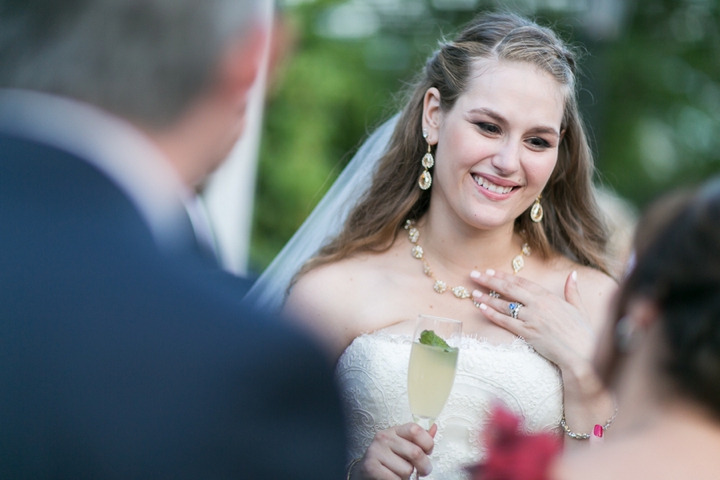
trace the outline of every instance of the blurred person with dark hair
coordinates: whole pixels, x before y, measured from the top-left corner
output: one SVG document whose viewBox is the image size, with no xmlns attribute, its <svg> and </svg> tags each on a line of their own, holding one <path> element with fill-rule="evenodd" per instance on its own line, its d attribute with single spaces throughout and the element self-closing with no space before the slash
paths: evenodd
<svg viewBox="0 0 720 480">
<path fill-rule="evenodd" d="M 328 361 L 304 332 L 240 303 L 238 293 L 247 289 L 245 281 L 223 274 L 202 256 L 186 210 L 193 188 L 224 159 L 243 129 L 248 92 L 256 77 L 267 40 L 256 0 L 80 0 L 70 1 L 0 0 L 0 277 L 0 478 L 154 478 L 335 479 L 342 475 L 344 447 L 340 410 Z"/>
<path fill-rule="evenodd" d="M 720 297 L 720 184 L 716 180 L 694 194 L 680 193 L 665 199 L 648 212 L 639 224 L 636 242 L 637 262 L 621 289 L 614 321 L 601 340 L 596 362 L 605 382 L 616 391 L 622 415 L 618 417 L 613 434 L 603 446 L 567 457 L 559 466 L 553 478 L 561 480 L 581 477 L 585 479 L 720 479 Z"/>
</svg>

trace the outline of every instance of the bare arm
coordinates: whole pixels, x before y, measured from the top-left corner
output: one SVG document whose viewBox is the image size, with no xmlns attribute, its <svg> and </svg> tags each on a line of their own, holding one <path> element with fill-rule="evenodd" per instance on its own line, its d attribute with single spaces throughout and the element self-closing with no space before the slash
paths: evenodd
<svg viewBox="0 0 720 480">
<path fill-rule="evenodd" d="M 488 319 L 517 335 L 524 337 L 539 353 L 559 367 L 563 378 L 565 419 L 568 426 L 575 433 L 592 434 L 595 424 L 604 425 L 614 412 L 614 403 L 597 376 L 592 365 L 592 359 L 597 340 L 597 333 L 607 320 L 610 300 L 617 287 L 613 280 L 603 274 L 584 267 L 579 274 L 569 274 L 565 283 L 563 298 L 526 279 L 498 272 L 491 275 L 479 272 L 473 276 L 479 284 L 503 294 L 501 300 L 485 296 L 475 296 Z M 510 304 L 517 302 L 523 304 L 514 319 L 511 313 Z M 569 439 L 568 445 L 571 449 L 583 441 Z"/>
<path fill-rule="evenodd" d="M 300 278 L 290 293 L 283 311 L 290 317 L 294 318 L 323 342 L 335 362 L 359 333 L 372 331 L 383 325 L 373 324 L 373 309 L 365 307 L 367 298 L 374 298 L 373 291 L 367 288 L 367 284 L 377 284 L 374 278 L 364 278 L 362 269 L 349 269 L 340 264 L 333 264 L 312 271 Z M 408 478 L 415 469 L 421 477 L 429 474 L 432 468 L 428 457 L 434 445 L 433 437 L 437 427 L 427 432 L 414 422 L 378 431 L 368 449 L 352 468 L 352 480 L 375 480 Z M 354 276 L 347 275 L 350 270 Z"/>
<path fill-rule="evenodd" d="M 332 359 L 336 361 L 345 349 L 360 332 L 358 328 L 358 319 L 353 317 L 352 295 L 347 294 L 352 288 L 352 278 L 349 279 L 341 274 L 341 269 L 334 265 L 330 265 L 309 272 L 299 279 L 290 292 L 283 310 L 283 314 L 293 319 L 315 335 L 327 349 Z"/>
</svg>

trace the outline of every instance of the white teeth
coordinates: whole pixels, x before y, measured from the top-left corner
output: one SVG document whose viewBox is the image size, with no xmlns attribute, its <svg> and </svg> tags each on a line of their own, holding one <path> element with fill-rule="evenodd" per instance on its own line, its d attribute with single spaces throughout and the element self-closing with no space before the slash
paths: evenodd
<svg viewBox="0 0 720 480">
<path fill-rule="evenodd" d="M 482 177 L 476 176 L 474 175 L 473 177 L 476 183 L 486 189 L 492 192 L 497 193 L 505 194 L 510 192 L 513 187 L 504 187 L 494 184 L 490 182 L 486 179 Z"/>
</svg>

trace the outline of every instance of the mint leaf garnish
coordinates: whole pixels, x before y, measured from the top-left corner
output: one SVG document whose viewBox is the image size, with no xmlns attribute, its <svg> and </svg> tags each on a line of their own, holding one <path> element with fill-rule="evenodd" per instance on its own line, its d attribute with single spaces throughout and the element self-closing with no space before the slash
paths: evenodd
<svg viewBox="0 0 720 480">
<path fill-rule="evenodd" d="M 425 345 L 442 348 L 446 351 L 450 351 L 449 345 L 439 336 L 435 332 L 431 330 L 424 330 L 420 336 L 419 343 Z"/>
</svg>

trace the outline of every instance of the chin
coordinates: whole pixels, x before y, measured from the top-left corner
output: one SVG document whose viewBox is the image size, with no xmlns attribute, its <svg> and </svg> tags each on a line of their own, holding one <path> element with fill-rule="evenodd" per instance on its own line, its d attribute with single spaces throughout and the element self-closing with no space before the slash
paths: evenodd
<svg viewBox="0 0 720 480">
<path fill-rule="evenodd" d="M 467 219 L 463 219 L 466 224 L 478 230 L 494 230 L 503 226 L 507 224 L 507 221 L 498 221 L 484 217 L 482 218 L 472 217 Z"/>
<path fill-rule="evenodd" d="M 480 211 L 475 211 L 465 216 L 465 222 L 479 229 L 486 230 L 490 230 L 500 228 L 509 224 L 514 224 L 516 217 L 510 215 L 505 211 L 501 211 L 491 212 L 489 208 L 485 207 Z"/>
</svg>

